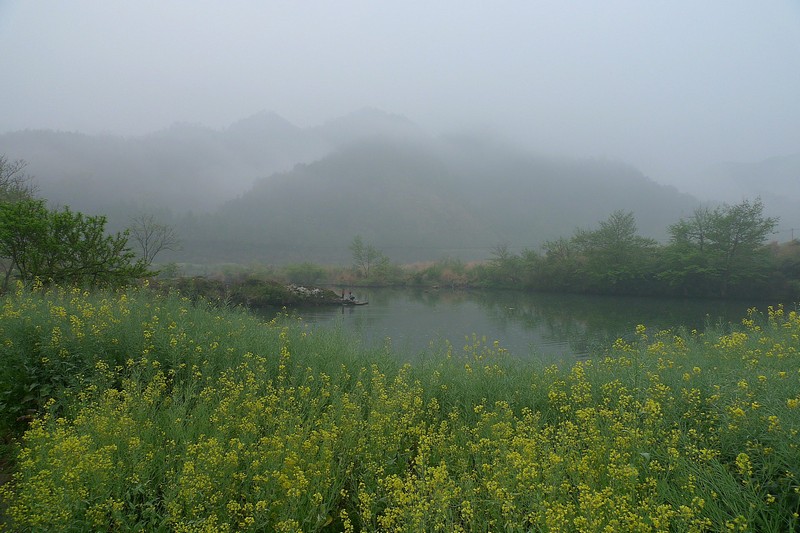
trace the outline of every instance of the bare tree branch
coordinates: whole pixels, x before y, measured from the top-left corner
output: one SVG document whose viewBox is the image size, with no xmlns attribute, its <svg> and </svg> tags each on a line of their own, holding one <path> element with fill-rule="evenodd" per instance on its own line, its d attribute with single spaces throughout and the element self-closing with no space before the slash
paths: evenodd
<svg viewBox="0 0 800 533">
<path fill-rule="evenodd" d="M 142 214 L 132 218 L 132 224 L 129 229 L 131 238 L 138 244 L 141 256 L 145 264 L 149 267 L 160 252 L 167 250 L 175 251 L 180 249 L 180 241 L 173 227 L 160 222 L 151 214 Z"/>
<path fill-rule="evenodd" d="M 34 197 L 38 190 L 36 186 L 31 183 L 32 178 L 23 171 L 28 164 L 23 160 L 9 161 L 5 155 L 0 155 L 0 201 L 5 202 L 13 202 Z"/>
</svg>

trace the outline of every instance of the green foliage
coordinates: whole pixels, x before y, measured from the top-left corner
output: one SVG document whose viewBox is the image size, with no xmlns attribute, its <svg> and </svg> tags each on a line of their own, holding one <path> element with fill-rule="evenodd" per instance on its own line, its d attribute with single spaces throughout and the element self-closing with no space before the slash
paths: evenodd
<svg viewBox="0 0 800 533">
<path fill-rule="evenodd" d="M 300 263 L 287 265 L 282 269 L 286 277 L 291 283 L 311 285 L 318 285 L 329 279 L 329 274 L 328 270 L 321 266 L 310 262 L 304 262 Z"/>
<path fill-rule="evenodd" d="M 280 307 L 290 305 L 310 305 L 340 303 L 340 298 L 333 291 L 314 287 L 310 288 L 293 284 L 287 285 L 283 283 L 254 275 L 243 275 L 230 279 L 218 279 L 202 276 L 182 277 L 166 280 L 158 280 L 157 285 L 162 292 L 177 291 L 195 301 L 205 300 L 221 307 L 238 306 L 249 308 Z"/>
<path fill-rule="evenodd" d="M 349 248 L 352 254 L 353 267 L 361 278 L 370 278 L 371 276 L 384 277 L 390 270 L 391 265 L 389 258 L 371 244 L 365 244 L 361 236 L 357 235 L 353 240 Z"/>
<path fill-rule="evenodd" d="M 694 217 L 670 225 L 671 240 L 666 246 L 638 234 L 637 224 L 633 213 L 617 210 L 593 228 L 577 230 L 570 236 L 544 242 L 541 252 L 525 248 L 515 253 L 507 242 L 494 247 L 488 260 L 481 263 L 467 264 L 457 259 L 445 259 L 436 262 L 398 266 L 373 245 L 356 236 L 350 245 L 352 267 L 346 271 L 327 269 L 307 262 L 289 266 L 272 276 L 282 276 L 295 283 L 317 284 L 324 280 L 332 284 L 426 285 L 456 288 L 474 286 L 561 292 L 632 295 L 657 295 L 730 298 L 744 297 L 773 298 L 787 301 L 800 295 L 800 249 L 792 243 L 765 245 L 765 240 L 778 222 L 774 218 L 763 217 L 761 200 L 730 206 L 697 210 Z"/>
<path fill-rule="evenodd" d="M 120 286 L 150 274 L 143 261 L 135 261 L 135 254 L 128 248 L 127 233 L 105 235 L 106 218 L 101 216 L 86 216 L 81 213 L 73 212 L 67 207 L 59 211 L 47 209 L 44 200 L 23 200 L 17 202 L 0 204 L 0 256 L 8 259 L 14 267 L 7 271 L 3 286 L 4 291 L 14 270 L 22 282 L 27 284 L 36 279 L 46 282 L 87 286 Z"/>
<path fill-rule="evenodd" d="M 454 288 L 465 287 L 476 283 L 476 269 L 469 266 L 459 259 L 446 257 L 430 264 L 418 265 L 414 265 L 406 268 L 406 274 L 405 278 L 407 284 L 418 286 L 437 286 Z"/>
<path fill-rule="evenodd" d="M 733 290 L 740 292 L 746 288 L 764 282 L 771 270 L 770 252 L 764 243 L 777 225 L 777 219 L 763 216 L 763 202 L 745 200 L 734 206 L 725 205 L 713 209 L 703 208 L 696 210 L 691 218 L 682 220 L 670 226 L 671 241 L 665 252 L 666 260 L 661 277 L 678 290 L 693 294 L 720 296 L 725 297 Z"/>
<path fill-rule="evenodd" d="M 236 311 L 193 306 L 184 298 L 141 290 L 97 294 L 54 288 L 19 292 L 4 298 L 0 333 L 0 390 L 21 394 L 36 383 L 38 415 L 18 442 L 13 478 L 0 489 L 9 531 L 298 531 L 556 531 L 793 531 L 798 529 L 800 459 L 798 374 L 800 315 L 771 307 L 763 318 L 753 311 L 735 331 L 680 334 L 636 328 L 635 335 L 582 362 L 547 368 L 510 359 L 499 346 L 487 345 L 476 337 L 459 352 L 448 346 L 416 365 L 400 365 L 397 354 L 363 351 L 335 331 L 320 331 L 280 318 L 268 323 Z M 15 413 L 4 409 L 0 421 L 6 429 L 16 424 Z"/>
<path fill-rule="evenodd" d="M 492 256 L 485 266 L 481 269 L 480 276 L 481 281 L 486 285 L 507 288 L 530 287 L 532 282 L 531 276 L 538 271 L 541 259 L 535 251 L 525 249 L 518 255 L 511 252 L 507 244 L 503 243 L 494 247 L 492 251 Z"/>
<path fill-rule="evenodd" d="M 161 279 L 173 279 L 179 276 L 181 268 L 178 264 L 174 262 L 164 264 L 160 265 L 158 272 L 158 277 Z"/>
<path fill-rule="evenodd" d="M 784 280 L 792 280 L 800 283 L 800 241 L 796 239 L 780 245 L 774 244 L 770 246 L 770 250 L 774 258 L 777 265 L 778 271 Z"/>
<path fill-rule="evenodd" d="M 524 250 L 519 254 L 512 254 L 505 245 L 496 247 L 491 258 L 483 272 L 482 279 L 494 286 L 530 288 L 544 290 L 630 294 L 643 293 L 650 289 L 648 279 L 652 270 L 653 256 L 658 244 L 654 241 L 637 235 L 634 216 L 631 212 L 616 211 L 595 230 L 578 230 L 570 239 L 562 238 L 546 242 L 543 247 L 544 253 L 543 257 L 530 250 Z"/>
<path fill-rule="evenodd" d="M 544 253 L 537 279 L 533 285 L 537 288 L 546 290 L 570 292 L 581 286 L 580 280 L 581 258 L 578 247 L 574 240 L 563 237 L 558 239 L 545 242 L 543 249 Z"/>
<path fill-rule="evenodd" d="M 800 289 L 799 253 L 793 254 L 791 247 L 766 246 L 765 242 L 776 226 L 777 219 L 763 216 L 763 205 L 760 200 L 752 202 L 746 200 L 737 205 L 698 209 L 691 218 L 679 221 L 669 227 L 671 239 L 668 245 L 660 245 L 654 240 L 638 236 L 633 213 L 616 210 L 594 230 L 578 230 L 570 237 L 544 242 L 542 257 L 526 250 L 519 254 L 513 254 L 504 246 L 497 247 L 487 265 L 479 271 L 481 282 L 491 286 L 526 288 L 537 290 L 639 295 L 673 295 L 703 297 L 794 297 Z"/>
<path fill-rule="evenodd" d="M 581 269 L 584 277 L 588 282 L 588 290 L 616 293 L 637 293 L 642 287 L 647 273 L 653 270 L 650 262 L 656 245 L 656 241 L 638 236 L 634 216 L 632 212 L 615 211 L 593 231 L 579 231 L 573 238 L 573 242 L 582 257 Z"/>
</svg>

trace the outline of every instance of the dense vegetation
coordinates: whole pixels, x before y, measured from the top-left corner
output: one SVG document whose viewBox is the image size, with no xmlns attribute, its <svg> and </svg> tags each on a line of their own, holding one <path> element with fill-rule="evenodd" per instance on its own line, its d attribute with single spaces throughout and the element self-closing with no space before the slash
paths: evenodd
<svg viewBox="0 0 800 533">
<path fill-rule="evenodd" d="M 7 527 L 15 531 L 378 531 L 529 531 L 793 531 L 800 527 L 799 435 L 800 427 L 800 315 L 777 308 L 749 315 L 738 330 L 707 332 L 652 332 L 640 325 L 635 338 L 569 367 L 542 367 L 509 359 L 501 347 L 476 343 L 433 355 L 415 366 L 401 364 L 401 354 L 362 351 L 333 331 L 315 331 L 289 318 L 267 324 L 239 311 L 197 306 L 178 296 L 157 296 L 147 289 L 90 293 L 77 289 L 21 288 L 3 299 L 0 344 L 1 422 L 4 432 L 25 433 L 15 446 L 15 474 L 2 488 Z"/>
<path fill-rule="evenodd" d="M 48 209 L 44 200 L 29 199 L 16 202 L 0 202 L 0 258 L 7 260 L 1 291 L 5 291 L 12 275 L 24 283 L 32 283 L 36 278 L 52 282 L 91 286 L 120 286 L 150 275 L 145 262 L 136 259 L 136 254 L 128 248 L 128 240 L 125 234 L 108 235 L 105 231 L 105 218 L 101 216 L 86 216 L 66 208 L 59 210 Z"/>
<path fill-rule="evenodd" d="M 216 304 L 238 306 L 253 309 L 267 307 L 280 307 L 298 305 L 327 305 L 340 304 L 343 296 L 329 289 L 282 283 L 271 279 L 260 278 L 251 274 L 245 274 L 226 279 L 219 276 L 211 277 L 201 276 L 181 277 L 163 280 L 154 280 L 151 286 L 163 293 L 176 291 L 194 301 L 203 299 Z"/>
<path fill-rule="evenodd" d="M 782 245 L 765 243 L 777 223 L 776 219 L 764 216 L 762 202 L 745 200 L 736 205 L 697 209 L 692 216 L 669 226 L 669 243 L 662 245 L 638 235 L 633 214 L 617 211 L 594 230 L 578 230 L 570 237 L 547 242 L 541 255 L 531 251 L 513 254 L 500 247 L 485 271 L 485 280 L 501 285 L 525 287 L 538 290 L 638 295 L 672 295 L 698 297 L 771 297 L 789 300 L 797 297 L 800 292 L 798 269 L 800 265 L 800 249 L 796 240 Z"/>
<path fill-rule="evenodd" d="M 249 273 L 257 277 L 281 280 L 285 283 L 349 286 L 356 285 L 434 286 L 451 288 L 486 287 L 566 293 L 667 296 L 706 298 L 762 298 L 788 302 L 800 297 L 800 243 L 796 240 L 781 244 L 767 242 L 777 222 L 775 218 L 764 216 L 762 202 L 744 200 L 740 204 L 697 209 L 691 216 L 668 226 L 669 242 L 662 244 L 638 234 L 634 216 L 631 212 L 616 211 L 594 229 L 576 230 L 573 235 L 545 242 L 541 252 L 525 249 L 515 254 L 505 245 L 496 246 L 489 261 L 467 263 L 458 259 L 446 258 L 434 262 L 397 265 L 380 249 L 357 235 L 350 244 L 351 263 L 349 267 L 326 267 L 308 262 L 257 268 L 253 266 L 236 268 L 232 265 L 217 268 L 214 276 L 235 284 Z"/>
<path fill-rule="evenodd" d="M 128 231 L 109 235 L 106 229 L 106 218 L 100 215 L 89 216 L 66 207 L 59 209 L 50 208 L 45 200 L 36 198 L 36 189 L 28 175 L 24 173 L 25 161 L 8 161 L 5 156 L 0 156 L 0 266 L 3 272 L 0 292 L 6 292 L 12 278 L 29 285 L 37 281 L 92 287 L 106 287 L 123 286 L 153 274 L 147 267 L 155 254 L 151 252 L 151 257 L 138 258 L 128 245 Z M 151 237 L 160 232 L 150 230 Z"/>
</svg>

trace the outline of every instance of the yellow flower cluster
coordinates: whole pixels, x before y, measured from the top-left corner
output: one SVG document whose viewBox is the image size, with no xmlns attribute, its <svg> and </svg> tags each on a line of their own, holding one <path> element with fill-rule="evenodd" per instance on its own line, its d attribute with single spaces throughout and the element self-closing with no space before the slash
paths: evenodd
<svg viewBox="0 0 800 533">
<path fill-rule="evenodd" d="M 633 342 L 617 341 L 605 354 L 569 365 L 541 367 L 512 360 L 500 346 L 472 336 L 460 355 L 451 351 L 424 365 L 402 364 L 371 354 L 360 356 L 342 339 L 281 319 L 266 324 L 242 315 L 197 307 L 177 297 L 150 297 L 136 291 L 95 296 L 53 288 L 47 294 L 22 292 L 4 301 L 0 349 L 9 358 L 20 345 L 37 347 L 36 365 L 56 376 L 70 367 L 76 374 L 70 385 L 28 428 L 21 443 L 14 479 L 0 490 L 12 530 L 325 531 L 787 531 L 799 529 L 800 423 L 800 317 L 779 307 L 762 317 L 752 310 L 741 330 L 718 335 L 651 332 L 639 325 Z M 39 335 L 33 343 L 23 335 Z"/>
</svg>

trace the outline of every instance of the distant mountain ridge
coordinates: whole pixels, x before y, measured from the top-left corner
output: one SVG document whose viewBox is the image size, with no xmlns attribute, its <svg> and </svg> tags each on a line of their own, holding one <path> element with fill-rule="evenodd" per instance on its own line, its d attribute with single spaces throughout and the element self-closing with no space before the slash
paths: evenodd
<svg viewBox="0 0 800 533">
<path fill-rule="evenodd" d="M 245 195 L 225 203 L 206 223 L 184 228 L 187 235 L 194 231 L 195 250 L 204 240 L 241 242 L 246 259 L 275 262 L 296 261 L 348 262 L 348 245 L 357 234 L 395 259 L 404 262 L 434 259 L 445 255 L 471 259 L 486 258 L 498 244 L 507 244 L 513 249 L 537 249 L 544 241 L 570 235 L 577 227 L 592 227 L 618 209 L 634 211 L 643 235 L 664 239 L 668 225 L 691 213 L 699 202 L 673 188 L 659 185 L 625 164 L 607 161 L 534 157 L 508 148 L 478 141 L 460 145 L 444 140 L 419 142 L 379 138 L 351 144 L 312 163 L 297 165 L 293 170 L 261 179 Z M 207 248 L 200 260 L 223 260 Z"/>
<path fill-rule="evenodd" d="M 345 262 L 349 259 L 348 245 L 357 234 L 399 261 L 433 259 L 446 255 L 473 258 L 487 257 L 492 247 L 504 243 L 514 248 L 537 248 L 543 241 L 569 235 L 575 228 L 593 226 L 617 209 L 634 211 L 643 235 L 664 239 L 668 225 L 691 213 L 698 201 L 672 188 L 658 185 L 627 164 L 613 161 L 536 156 L 483 135 L 463 135 L 434 138 L 405 117 L 367 108 L 312 128 L 299 128 L 274 113 L 262 112 L 241 120 L 220 131 L 184 122 L 148 135 L 129 138 L 46 131 L 25 131 L 0 135 L 0 152 L 12 159 L 24 158 L 48 200 L 84 211 L 108 214 L 113 228 L 123 228 L 130 216 L 142 210 L 160 210 L 184 238 L 184 251 L 171 258 L 180 261 L 265 261 L 274 263 L 303 260 Z"/>
</svg>

